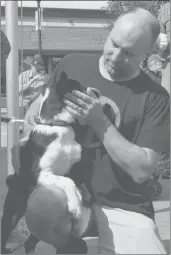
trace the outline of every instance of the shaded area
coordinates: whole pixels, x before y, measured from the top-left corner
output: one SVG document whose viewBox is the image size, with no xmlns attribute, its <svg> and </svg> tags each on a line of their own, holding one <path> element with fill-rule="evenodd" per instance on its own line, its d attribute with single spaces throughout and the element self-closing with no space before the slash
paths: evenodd
<svg viewBox="0 0 171 255">
<path fill-rule="evenodd" d="M 170 240 L 163 240 L 165 247 L 167 251 L 167 254 L 170 254 Z"/>
</svg>

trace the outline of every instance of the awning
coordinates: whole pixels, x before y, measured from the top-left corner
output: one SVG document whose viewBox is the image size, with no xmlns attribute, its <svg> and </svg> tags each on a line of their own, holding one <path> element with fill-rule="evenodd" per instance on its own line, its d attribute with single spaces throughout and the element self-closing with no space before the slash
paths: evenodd
<svg viewBox="0 0 171 255">
<path fill-rule="evenodd" d="M 45 27 L 42 33 L 42 47 L 44 51 L 50 51 L 54 50 L 61 51 L 89 51 L 101 51 L 107 38 L 109 31 L 106 27 L 102 28 L 98 28 L 68 27 Z M 21 49 L 22 44 L 24 50 L 34 50 L 38 48 L 38 40 L 36 30 L 35 32 L 34 27 L 28 26 L 20 27 L 19 25 L 18 30 L 18 34 L 16 31 L 16 36 L 18 37 L 18 41 L 19 49 Z M 2 30 L 5 30 L 5 27 L 2 27 Z"/>
</svg>

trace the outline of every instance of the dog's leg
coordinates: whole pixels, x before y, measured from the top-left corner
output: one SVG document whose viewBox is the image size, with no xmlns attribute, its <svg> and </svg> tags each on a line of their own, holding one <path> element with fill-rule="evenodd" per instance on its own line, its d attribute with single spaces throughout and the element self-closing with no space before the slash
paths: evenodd
<svg viewBox="0 0 171 255">
<path fill-rule="evenodd" d="M 26 207 L 26 203 L 28 198 L 26 194 L 24 196 L 21 190 L 20 193 L 17 190 L 13 189 L 9 189 L 5 200 L 3 214 L 1 222 L 1 252 L 3 255 L 6 251 L 6 245 L 9 237 L 11 233 L 14 229 L 19 221 L 24 215 Z"/>
</svg>

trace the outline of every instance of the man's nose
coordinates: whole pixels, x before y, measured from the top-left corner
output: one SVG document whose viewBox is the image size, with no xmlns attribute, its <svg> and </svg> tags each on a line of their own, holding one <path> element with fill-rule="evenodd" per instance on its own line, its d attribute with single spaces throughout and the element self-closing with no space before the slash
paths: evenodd
<svg viewBox="0 0 171 255">
<path fill-rule="evenodd" d="M 120 48 L 116 48 L 114 51 L 113 55 L 112 56 L 112 62 L 119 62 L 122 58 L 122 52 Z"/>
</svg>

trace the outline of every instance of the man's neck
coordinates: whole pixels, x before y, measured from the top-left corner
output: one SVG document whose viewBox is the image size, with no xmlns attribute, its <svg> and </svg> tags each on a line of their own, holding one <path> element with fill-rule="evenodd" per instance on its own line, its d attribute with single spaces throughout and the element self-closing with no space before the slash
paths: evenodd
<svg viewBox="0 0 171 255">
<path fill-rule="evenodd" d="M 136 78 L 140 73 L 140 69 L 138 68 L 135 73 L 130 75 L 131 76 L 125 77 L 114 77 L 114 76 L 112 77 L 107 71 L 104 65 L 104 59 L 102 55 L 99 60 L 99 70 L 102 76 L 106 79 L 111 81 L 122 82 L 130 80 Z"/>
</svg>

